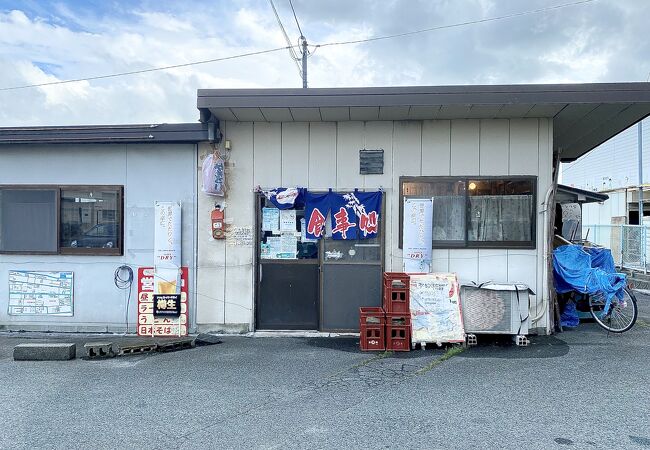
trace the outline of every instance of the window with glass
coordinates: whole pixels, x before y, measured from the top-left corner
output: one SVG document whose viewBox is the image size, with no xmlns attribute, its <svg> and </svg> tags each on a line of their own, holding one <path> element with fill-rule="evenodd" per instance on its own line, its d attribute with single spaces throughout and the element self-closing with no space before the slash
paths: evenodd
<svg viewBox="0 0 650 450">
<path fill-rule="evenodd" d="M 119 186 L 0 186 L 0 252 L 5 253 L 100 254 L 121 255 L 123 250 L 123 188 Z"/>
<path fill-rule="evenodd" d="M 314 260 L 319 258 L 319 248 L 318 241 L 306 238 L 305 206 L 296 207 L 292 209 L 280 210 L 265 197 L 261 196 L 260 239 L 260 258 L 264 260 Z"/>
<path fill-rule="evenodd" d="M 404 198 L 431 198 L 433 205 L 432 231 L 434 248 L 535 248 L 535 215 L 536 177 L 400 177 L 400 248 L 402 236 L 403 204 Z"/>
</svg>

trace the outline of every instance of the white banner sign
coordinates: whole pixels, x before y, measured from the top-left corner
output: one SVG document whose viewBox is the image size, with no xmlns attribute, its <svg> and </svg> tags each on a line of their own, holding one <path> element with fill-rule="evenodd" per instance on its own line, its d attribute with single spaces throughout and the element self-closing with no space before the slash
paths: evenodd
<svg viewBox="0 0 650 450">
<path fill-rule="evenodd" d="M 179 203 L 173 202 L 155 202 L 154 254 L 154 273 L 155 281 L 154 292 L 157 294 L 171 294 L 180 293 L 181 242 L 181 207 Z"/>
<path fill-rule="evenodd" d="M 456 275 L 452 273 L 445 273 L 441 274 L 417 275 L 410 276 L 410 303 L 412 330 L 412 343 L 425 343 L 464 342 L 465 337 L 461 311 L 461 307 L 459 291 L 459 286 Z"/>
<path fill-rule="evenodd" d="M 415 199 L 405 198 L 403 210 L 403 260 L 404 272 L 409 273 L 427 273 L 431 272 L 432 245 L 432 218 L 433 210 L 432 199 Z"/>
</svg>

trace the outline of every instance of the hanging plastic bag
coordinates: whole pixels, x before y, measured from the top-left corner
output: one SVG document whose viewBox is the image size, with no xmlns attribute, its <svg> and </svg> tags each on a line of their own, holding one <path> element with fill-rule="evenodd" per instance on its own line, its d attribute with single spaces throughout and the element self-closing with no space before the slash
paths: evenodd
<svg viewBox="0 0 650 450">
<path fill-rule="evenodd" d="M 202 191 L 209 195 L 220 196 L 225 196 L 225 165 L 223 159 L 220 158 L 218 154 L 208 154 L 205 159 L 202 166 Z"/>
</svg>

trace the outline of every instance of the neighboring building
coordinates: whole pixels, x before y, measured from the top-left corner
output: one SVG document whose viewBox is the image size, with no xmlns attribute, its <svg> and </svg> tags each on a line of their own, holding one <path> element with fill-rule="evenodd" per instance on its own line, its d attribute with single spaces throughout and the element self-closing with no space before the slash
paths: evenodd
<svg viewBox="0 0 650 450">
<path fill-rule="evenodd" d="M 534 332 L 551 333 L 553 320 L 549 303 L 549 250 L 555 157 L 573 161 L 650 113 L 650 86 L 645 83 L 583 85 L 444 86 L 444 87 L 350 88 L 350 89 L 242 89 L 242 90 L 199 90 L 198 105 L 203 125 L 161 125 L 159 130 L 191 127 L 167 141 L 158 138 L 155 129 L 136 128 L 130 138 L 112 139 L 101 134 L 66 139 L 50 135 L 64 129 L 0 129 L 0 190 L 30 190 L 30 184 L 49 185 L 41 189 L 42 199 L 28 196 L 0 208 L 2 232 L 19 238 L 0 260 L 0 325 L 10 329 L 122 329 L 127 293 L 114 287 L 114 270 L 122 264 L 152 265 L 153 201 L 182 201 L 183 264 L 189 267 L 190 331 L 226 331 L 235 333 L 259 329 L 309 329 L 322 331 L 357 331 L 358 306 L 381 304 L 381 275 L 383 271 L 403 271 L 402 206 L 405 197 L 433 198 L 432 271 L 457 273 L 461 282 L 509 281 L 526 283 L 537 294 L 531 297 L 530 315 Z M 298 208 L 284 244 L 297 245 L 290 260 L 261 258 L 261 249 L 270 247 L 269 237 L 281 238 L 263 229 L 263 207 L 272 207 L 257 188 L 306 187 L 312 192 L 384 191 L 379 237 L 369 240 L 332 240 L 327 232 L 323 240 L 312 242 L 302 237 L 304 209 Z M 75 317 L 45 317 L 33 322 L 7 315 L 7 278 L 9 270 L 69 270 L 75 272 Z M 201 161 L 214 149 L 209 140 L 226 156 L 226 198 L 208 196 L 201 191 Z M 125 219 L 119 248 L 102 241 L 101 255 L 79 254 L 79 239 L 90 239 L 94 226 Z M 224 208 L 227 239 L 214 239 L 212 213 L 217 204 Z M 380 167 L 379 160 L 361 161 L 362 150 L 384 150 L 372 154 L 381 159 L 384 167 L 378 173 L 366 174 L 367 167 Z M 18 205 L 17 217 L 11 208 L 28 197 L 48 210 L 34 212 L 29 205 Z M 132 295 L 128 322 L 133 323 L 138 314 Z M 99 194 L 109 207 L 87 206 Z"/>
<path fill-rule="evenodd" d="M 609 191 L 638 185 L 638 125 L 634 125 L 600 145 L 587 154 L 574 161 L 562 165 L 562 177 L 561 182 L 566 185 L 592 191 Z M 644 120 L 642 125 L 643 159 L 643 170 L 645 182 L 650 181 L 650 118 Z"/>
<path fill-rule="evenodd" d="M 154 201 L 182 202 L 182 264 L 190 269 L 190 285 L 195 285 L 197 158 L 197 143 L 208 140 L 208 124 L 189 124 L 0 128 L 0 329 L 98 332 L 124 332 L 127 327 L 127 302 L 129 331 L 135 332 L 137 320 L 137 287 L 135 282 L 131 291 L 119 289 L 114 284 L 114 271 L 123 264 L 131 266 L 136 274 L 139 267 L 153 265 Z M 36 311 L 37 305 L 18 311 L 8 306 L 9 271 L 27 271 L 74 272 L 72 316 L 52 305 L 47 311 Z M 195 299 L 190 298 L 190 319 L 194 321 Z"/>
</svg>

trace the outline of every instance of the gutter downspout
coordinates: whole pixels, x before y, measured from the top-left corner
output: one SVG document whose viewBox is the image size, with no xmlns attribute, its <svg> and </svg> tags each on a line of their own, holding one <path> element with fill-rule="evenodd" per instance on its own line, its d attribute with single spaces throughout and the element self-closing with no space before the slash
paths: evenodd
<svg viewBox="0 0 650 450">
<path fill-rule="evenodd" d="M 549 318 L 546 330 L 547 334 L 551 334 L 553 330 L 551 326 L 551 308 L 553 308 L 553 303 L 551 302 L 553 285 L 552 274 L 552 244 L 554 235 L 551 231 L 551 217 L 550 213 L 554 203 L 558 180 L 561 149 L 554 157 L 555 166 L 556 170 L 551 184 L 546 192 L 543 206 L 544 222 L 544 245 L 543 254 L 544 266 L 547 272 L 544 281 L 542 304 L 541 312 L 535 317 L 531 319 L 531 324 L 540 321 L 548 312 Z"/>
<path fill-rule="evenodd" d="M 546 193 L 543 205 L 544 207 L 543 213 L 544 227 L 544 237 L 543 260 L 546 268 L 549 268 L 550 254 L 550 244 L 553 240 L 549 238 L 550 218 L 550 209 L 549 205 L 551 196 L 553 193 L 555 187 L 553 183 L 548 189 Z M 548 299 L 550 299 L 551 293 L 548 275 L 544 280 L 545 285 L 542 290 L 542 306 L 541 311 L 538 316 L 531 318 L 531 324 L 539 321 L 546 315 L 547 311 L 546 304 L 549 304 Z M 550 327 L 550 322 L 547 331 L 547 335 Z"/>
</svg>

